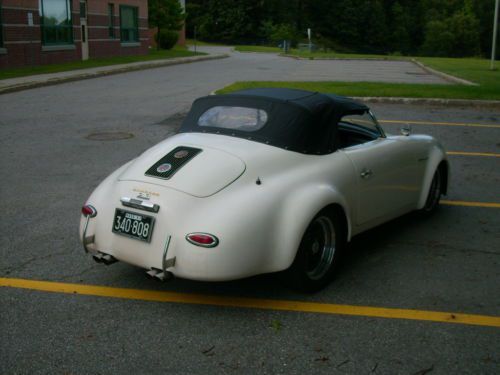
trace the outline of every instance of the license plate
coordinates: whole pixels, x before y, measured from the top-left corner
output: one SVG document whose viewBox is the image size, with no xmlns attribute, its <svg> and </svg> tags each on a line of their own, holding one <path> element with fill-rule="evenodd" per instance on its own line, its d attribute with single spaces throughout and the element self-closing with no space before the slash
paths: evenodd
<svg viewBox="0 0 500 375">
<path fill-rule="evenodd" d="M 136 213 L 119 209 L 116 209 L 112 228 L 112 232 L 146 242 L 150 242 L 154 224 L 155 218 L 153 217 Z"/>
</svg>

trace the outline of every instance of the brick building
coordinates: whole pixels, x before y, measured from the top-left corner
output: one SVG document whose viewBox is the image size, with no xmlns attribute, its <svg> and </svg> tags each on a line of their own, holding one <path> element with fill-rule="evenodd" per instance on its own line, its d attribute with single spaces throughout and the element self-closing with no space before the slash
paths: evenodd
<svg viewBox="0 0 500 375">
<path fill-rule="evenodd" d="M 90 58 L 144 54 L 148 52 L 149 39 L 148 34 L 148 0 L 0 0 L 0 68 L 46 64 L 83 60 Z"/>
</svg>

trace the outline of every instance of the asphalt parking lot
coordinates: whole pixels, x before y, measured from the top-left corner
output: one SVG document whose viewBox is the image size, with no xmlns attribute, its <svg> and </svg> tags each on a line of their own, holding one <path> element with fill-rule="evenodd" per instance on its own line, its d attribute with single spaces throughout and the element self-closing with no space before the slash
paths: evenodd
<svg viewBox="0 0 500 375">
<path fill-rule="evenodd" d="M 332 285 L 315 295 L 303 295 L 287 289 L 276 276 L 268 275 L 227 283 L 204 283 L 181 280 L 161 284 L 145 278 L 142 270 L 120 263 L 107 267 L 93 262 L 82 250 L 77 234 L 80 208 L 94 187 L 112 170 L 176 131 L 182 118 L 188 94 L 175 112 L 175 97 L 161 110 L 146 113 L 140 102 L 123 114 L 106 110 L 118 106 L 112 101 L 95 104 L 88 93 L 97 80 L 57 86 L 60 90 L 39 89 L 0 96 L 1 235 L 0 292 L 0 373 L 5 374 L 48 374 L 162 373 L 177 374 L 239 373 L 296 374 L 311 373 L 440 374 L 495 374 L 500 372 L 500 268 L 500 111 L 480 109 L 383 104 L 371 105 L 388 132 L 397 132 L 400 125 L 411 121 L 414 133 L 429 133 L 439 138 L 450 153 L 452 177 L 447 203 L 429 220 L 410 214 L 355 238 Z M 120 106 L 135 105 L 124 96 Z M 103 80 L 112 87 L 115 81 Z"/>
</svg>

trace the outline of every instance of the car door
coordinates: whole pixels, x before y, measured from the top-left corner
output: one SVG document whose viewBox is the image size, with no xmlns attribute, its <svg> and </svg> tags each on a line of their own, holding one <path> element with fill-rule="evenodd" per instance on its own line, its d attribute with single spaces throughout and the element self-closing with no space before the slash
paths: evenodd
<svg viewBox="0 0 500 375">
<path fill-rule="evenodd" d="M 352 131 L 359 131 L 359 134 L 366 133 L 366 137 L 357 137 L 359 143 L 346 146 L 342 151 L 351 160 L 356 174 L 355 195 L 356 199 L 354 203 L 356 215 L 355 221 L 357 226 L 369 226 L 389 219 L 399 214 L 414 203 L 417 190 L 415 175 L 413 167 L 415 157 L 413 153 L 405 149 L 405 143 L 396 138 L 386 136 L 374 118 L 369 112 L 361 116 L 349 116 L 343 119 L 343 123 L 352 128 Z"/>
</svg>

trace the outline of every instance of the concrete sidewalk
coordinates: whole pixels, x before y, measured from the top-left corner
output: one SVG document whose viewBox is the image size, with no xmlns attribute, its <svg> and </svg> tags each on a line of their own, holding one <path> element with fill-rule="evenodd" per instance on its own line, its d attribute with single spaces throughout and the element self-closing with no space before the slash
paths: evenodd
<svg viewBox="0 0 500 375">
<path fill-rule="evenodd" d="M 65 82 L 80 80 L 133 71 L 173 65 L 183 64 L 225 58 L 230 56 L 227 54 L 218 53 L 206 55 L 166 59 L 138 62 L 123 64 L 105 66 L 86 69 L 81 69 L 55 73 L 34 75 L 9 79 L 0 80 L 0 94 L 33 88 L 57 84 Z"/>
</svg>

